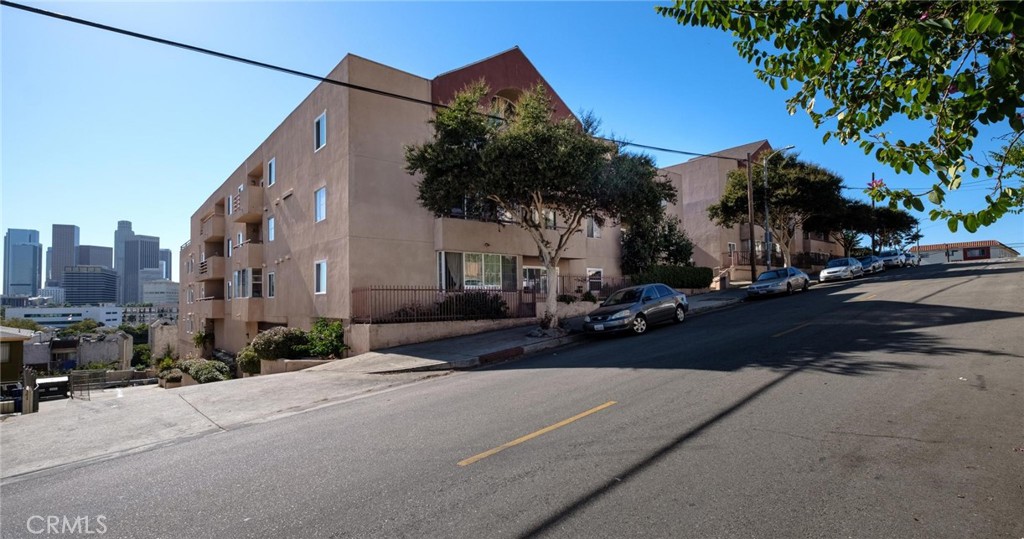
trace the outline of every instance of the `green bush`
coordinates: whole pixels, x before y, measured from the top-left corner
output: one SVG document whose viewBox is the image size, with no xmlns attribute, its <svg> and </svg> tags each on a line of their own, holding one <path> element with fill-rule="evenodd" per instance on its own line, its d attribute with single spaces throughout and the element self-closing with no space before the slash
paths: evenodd
<svg viewBox="0 0 1024 539">
<path fill-rule="evenodd" d="M 222 381 L 230 379 L 228 368 L 223 362 L 212 360 L 207 361 L 197 362 L 190 365 L 189 375 L 198 383 L 202 384 L 211 382 Z"/>
<path fill-rule="evenodd" d="M 599 300 L 598 299 L 592 292 L 588 291 L 581 296 L 581 301 L 593 302 L 597 302 Z"/>
<path fill-rule="evenodd" d="M 259 374 L 261 370 L 261 360 L 252 348 L 251 346 L 244 346 L 238 353 L 236 357 L 236 363 L 243 372 L 249 374 Z"/>
<path fill-rule="evenodd" d="M 466 293 L 448 295 L 438 306 L 441 316 L 451 319 L 490 319 L 505 318 L 509 316 L 507 304 L 500 294 L 484 292 L 468 292 Z"/>
<path fill-rule="evenodd" d="M 134 367 L 145 367 L 151 365 L 151 352 L 149 344 L 139 344 L 133 346 L 133 354 L 131 364 Z"/>
<path fill-rule="evenodd" d="M 279 359 L 294 359 L 304 357 L 308 354 L 308 339 L 305 332 L 298 328 L 276 327 L 260 333 L 253 340 L 250 345 L 260 359 L 274 360 Z"/>
<path fill-rule="evenodd" d="M 175 382 L 173 383 L 181 382 L 184 373 L 179 369 L 175 368 L 169 370 L 160 372 L 158 377 L 168 382 Z"/>
<path fill-rule="evenodd" d="M 344 332 L 342 323 L 339 321 L 333 321 L 319 317 L 314 323 L 312 328 L 307 334 L 309 355 L 323 358 L 340 357 L 347 347 L 344 343 Z"/>
<path fill-rule="evenodd" d="M 570 304 L 574 303 L 579 299 L 575 295 L 571 294 L 559 294 L 556 299 L 560 303 Z"/>
<path fill-rule="evenodd" d="M 636 279 L 637 284 L 653 283 L 658 282 L 663 283 L 673 288 L 689 288 L 698 289 L 710 287 L 713 279 L 713 272 L 712 268 L 702 267 L 678 266 L 658 265 L 650 268 Z"/>
<path fill-rule="evenodd" d="M 170 357 L 165 357 L 161 359 L 158 365 L 158 371 L 163 372 L 168 371 L 175 368 L 176 364 L 174 359 Z"/>
</svg>

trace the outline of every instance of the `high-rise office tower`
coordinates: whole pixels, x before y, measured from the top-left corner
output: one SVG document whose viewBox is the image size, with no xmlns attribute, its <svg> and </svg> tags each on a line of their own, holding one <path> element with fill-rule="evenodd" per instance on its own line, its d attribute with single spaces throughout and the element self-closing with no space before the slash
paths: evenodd
<svg viewBox="0 0 1024 539">
<path fill-rule="evenodd" d="M 35 230 L 19 229 L 8 229 L 4 238 L 4 273 L 3 294 L 8 295 L 22 295 L 35 296 L 41 287 L 42 253 L 42 246 L 39 240 L 39 232 Z"/>
<path fill-rule="evenodd" d="M 147 280 L 157 280 L 163 275 L 159 273 L 160 262 L 159 257 L 159 238 L 151 236 L 133 235 L 133 237 L 125 241 L 124 271 L 122 273 L 122 292 L 120 300 L 121 304 L 141 303 L 142 291 L 142 276 Z M 142 270 L 157 269 L 155 276 L 149 272 L 142 274 Z"/>
<path fill-rule="evenodd" d="M 117 275 L 115 271 L 108 267 L 96 265 L 79 265 L 65 269 L 64 277 L 65 301 L 72 305 L 96 305 L 115 302 L 117 295 Z"/>
<path fill-rule="evenodd" d="M 118 301 L 120 303 L 124 303 L 125 277 L 124 273 L 125 267 L 125 242 L 134 237 L 134 233 L 132 229 L 132 224 L 130 221 L 122 220 L 118 222 L 115 232 L 114 245 L 114 267 L 120 279 Z"/>
<path fill-rule="evenodd" d="M 74 266 L 78 264 L 77 260 L 79 241 L 79 227 L 74 225 L 53 224 L 52 229 L 52 237 L 51 274 L 50 279 L 59 286 L 63 286 L 63 273 L 65 268 Z"/>
<path fill-rule="evenodd" d="M 160 256 L 161 269 L 163 270 L 163 279 L 168 280 L 172 280 L 172 253 L 170 249 L 161 249 L 159 254 Z"/>
<path fill-rule="evenodd" d="M 79 245 L 78 250 L 78 265 L 84 266 L 89 265 L 102 266 L 113 270 L 113 251 L 111 247 L 84 245 Z"/>
</svg>

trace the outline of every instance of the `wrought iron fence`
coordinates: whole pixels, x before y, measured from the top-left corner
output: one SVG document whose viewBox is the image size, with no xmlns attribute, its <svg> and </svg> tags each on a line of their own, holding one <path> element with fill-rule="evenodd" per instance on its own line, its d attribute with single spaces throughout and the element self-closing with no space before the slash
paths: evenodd
<svg viewBox="0 0 1024 539">
<path fill-rule="evenodd" d="M 498 289 L 480 288 L 446 290 L 430 287 L 377 285 L 353 290 L 353 321 L 360 323 L 395 323 L 516 318 L 531 318 L 536 316 L 537 293 L 519 290 L 507 291 Z"/>
<path fill-rule="evenodd" d="M 587 276 L 571 275 L 558 275 L 558 287 L 557 294 L 562 295 L 562 294 L 573 295 L 578 297 L 588 292 L 599 298 L 603 298 L 618 290 L 635 284 L 631 278 L 627 276 L 617 277 L 603 277 L 599 279 Z"/>
</svg>

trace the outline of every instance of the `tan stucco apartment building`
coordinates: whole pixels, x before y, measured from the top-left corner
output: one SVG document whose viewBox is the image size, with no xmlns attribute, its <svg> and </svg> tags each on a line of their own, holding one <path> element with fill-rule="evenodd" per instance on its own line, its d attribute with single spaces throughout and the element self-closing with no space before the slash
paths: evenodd
<svg viewBox="0 0 1024 539">
<path fill-rule="evenodd" d="M 768 152 L 774 151 L 766 139 L 687 160 L 688 161 L 661 169 L 677 189 L 678 195 L 677 203 L 666 207 L 667 214 L 680 218 L 682 226 L 694 245 L 693 261 L 695 265 L 716 269 L 716 275 L 727 274 L 731 281 L 750 280 L 749 257 L 749 227 L 745 224 L 728 228 L 720 227 L 708 218 L 708 207 L 719 202 L 725 191 L 730 170 L 745 170 L 747 158 L 756 163 Z M 807 233 L 798 228 L 791 248 L 795 264 L 810 269 L 834 256 L 842 256 L 842 248 L 824 234 Z M 755 223 L 754 233 L 755 259 L 760 270 L 764 269 L 764 227 Z"/>
<path fill-rule="evenodd" d="M 200 206 L 191 219 L 190 241 L 182 247 L 179 337 L 182 351 L 194 350 L 193 335 L 200 331 L 213 334 L 215 347 L 235 353 L 261 331 L 279 324 L 306 329 L 319 317 L 352 321 L 354 315 L 354 291 L 379 284 L 444 288 L 479 285 L 521 289 L 541 277 L 536 246 L 521 229 L 469 219 L 457 208 L 450 217 L 436 218 L 417 203 L 417 179 L 405 172 L 404 146 L 429 140 L 432 106 L 322 82 Z M 352 55 L 346 56 L 327 78 L 436 103 L 448 102 L 458 90 L 481 78 L 492 88 L 492 99 L 513 99 L 521 90 L 542 82 L 550 91 L 557 115 L 572 113 L 519 49 L 513 49 L 430 80 Z M 619 229 L 586 227 L 568 246 L 558 271 L 562 275 L 619 277 Z"/>
</svg>

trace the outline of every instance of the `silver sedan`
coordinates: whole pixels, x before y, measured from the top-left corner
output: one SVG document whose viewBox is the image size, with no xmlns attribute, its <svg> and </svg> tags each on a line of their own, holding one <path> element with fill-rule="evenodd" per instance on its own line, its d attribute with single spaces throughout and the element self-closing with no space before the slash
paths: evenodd
<svg viewBox="0 0 1024 539">
<path fill-rule="evenodd" d="M 796 290 L 806 291 L 810 280 L 807 274 L 796 268 L 789 267 L 762 272 L 754 283 L 747 288 L 747 297 L 756 297 L 782 293 L 791 294 Z"/>
<path fill-rule="evenodd" d="M 856 277 L 862 276 L 864 272 L 862 264 L 855 258 L 838 258 L 828 262 L 826 266 L 819 274 L 819 282 L 825 282 L 833 280 L 837 280 L 852 279 Z"/>
</svg>

